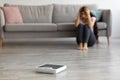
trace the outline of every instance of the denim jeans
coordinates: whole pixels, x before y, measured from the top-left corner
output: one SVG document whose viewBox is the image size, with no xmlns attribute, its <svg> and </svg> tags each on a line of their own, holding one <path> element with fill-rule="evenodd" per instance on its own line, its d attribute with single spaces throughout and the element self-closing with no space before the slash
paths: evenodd
<svg viewBox="0 0 120 80">
<path fill-rule="evenodd" d="M 96 43 L 96 39 L 94 34 L 92 30 L 91 30 L 87 24 L 83 25 L 84 24 L 79 24 L 77 28 L 77 32 L 76 41 L 78 45 L 81 43 L 88 43 L 88 45 L 89 47 L 94 45 Z"/>
</svg>

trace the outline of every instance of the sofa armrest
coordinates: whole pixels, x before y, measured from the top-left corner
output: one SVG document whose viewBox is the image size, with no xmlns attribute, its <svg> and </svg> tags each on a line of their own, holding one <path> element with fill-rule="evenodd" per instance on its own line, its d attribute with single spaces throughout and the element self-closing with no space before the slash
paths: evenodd
<svg viewBox="0 0 120 80">
<path fill-rule="evenodd" d="M 111 25 L 112 27 L 111 18 L 111 10 L 109 9 L 101 9 L 103 12 L 102 18 L 102 22 L 105 22 L 107 25 L 107 31 L 106 36 L 111 36 L 111 27 L 112 29 Z"/>
<path fill-rule="evenodd" d="M 0 8 L 0 38 L 2 38 L 3 28 L 5 25 L 5 20 L 4 15 L 2 10 Z"/>
</svg>

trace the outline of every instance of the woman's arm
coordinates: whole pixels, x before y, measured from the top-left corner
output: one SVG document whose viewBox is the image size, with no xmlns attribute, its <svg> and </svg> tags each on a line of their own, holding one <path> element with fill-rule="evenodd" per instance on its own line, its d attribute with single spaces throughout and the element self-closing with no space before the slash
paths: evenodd
<svg viewBox="0 0 120 80">
<path fill-rule="evenodd" d="M 91 17 L 90 12 L 90 10 L 87 10 L 88 23 L 89 27 L 92 28 L 93 28 L 94 24 L 95 24 L 96 18 L 95 17 Z"/>
<path fill-rule="evenodd" d="M 76 28 L 77 26 L 78 28 L 78 26 L 80 22 L 80 14 L 78 13 L 77 17 L 74 24 Z"/>
<path fill-rule="evenodd" d="M 91 17 L 89 18 L 88 19 L 88 24 L 90 28 L 94 28 L 93 27 L 95 23 L 96 19 L 95 17 Z"/>
</svg>

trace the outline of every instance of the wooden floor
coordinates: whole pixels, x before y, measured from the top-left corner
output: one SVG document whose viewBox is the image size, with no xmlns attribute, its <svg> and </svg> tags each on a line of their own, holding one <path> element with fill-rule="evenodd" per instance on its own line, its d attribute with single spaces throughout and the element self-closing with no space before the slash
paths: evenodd
<svg viewBox="0 0 120 80">
<path fill-rule="evenodd" d="M 75 44 L 75 39 L 67 38 L 69 39 L 44 39 L 28 40 L 22 39 L 24 40 L 5 40 L 4 45 L 5 46 L 1 49 L 0 50 L 0 80 L 120 80 L 120 39 L 114 38 L 111 39 L 110 46 L 107 45 L 106 38 L 102 38 L 100 39 L 100 43 L 91 48 L 90 47 L 88 51 L 80 51 L 76 49 L 77 47 L 76 42 Z M 48 74 L 36 73 L 34 70 L 36 66 L 43 64 L 45 64 L 46 63 L 59 64 L 63 64 L 67 65 L 68 68 L 64 71 L 60 73 L 56 74 Z"/>
</svg>

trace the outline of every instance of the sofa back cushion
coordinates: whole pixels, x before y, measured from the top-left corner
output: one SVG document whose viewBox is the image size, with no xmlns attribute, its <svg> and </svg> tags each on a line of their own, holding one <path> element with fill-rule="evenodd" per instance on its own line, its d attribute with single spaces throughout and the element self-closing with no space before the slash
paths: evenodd
<svg viewBox="0 0 120 80">
<path fill-rule="evenodd" d="M 5 19 L 6 24 L 18 24 L 23 23 L 22 17 L 20 12 L 18 8 L 19 7 L 2 7 L 3 13 L 4 11 Z"/>
<path fill-rule="evenodd" d="M 53 22 L 56 23 L 69 23 L 70 21 L 70 23 L 75 21 L 75 19 L 77 15 L 80 8 L 80 7 L 85 6 L 87 6 L 91 9 L 97 9 L 97 5 L 93 4 L 85 5 L 80 4 L 82 5 L 70 5 L 58 4 L 54 4 L 53 17 Z"/>
<path fill-rule="evenodd" d="M 23 18 L 23 22 L 26 23 L 51 23 L 52 21 L 52 15 L 53 9 L 53 5 L 42 5 L 38 6 L 24 5 L 11 5 L 8 4 L 4 6 L 17 6 L 19 8 Z"/>
</svg>

